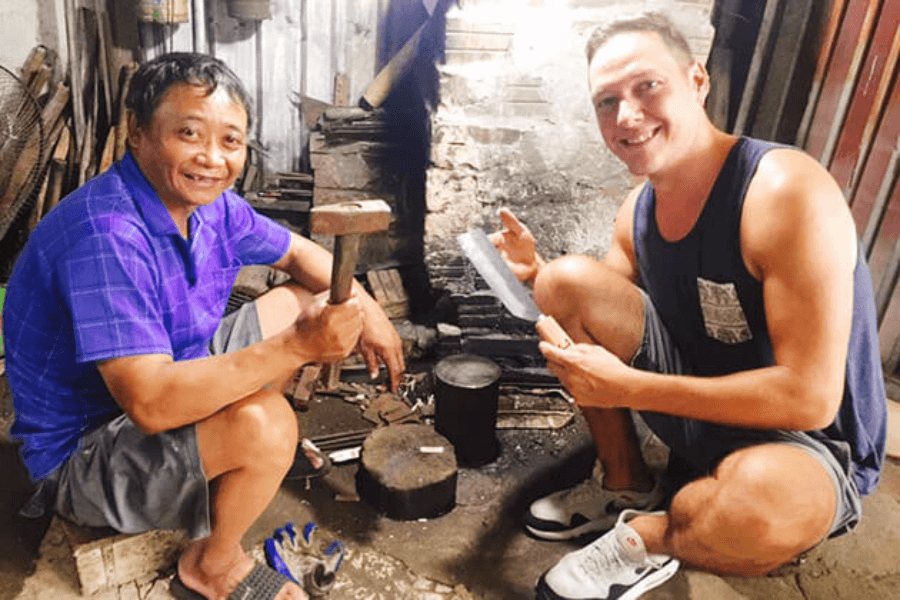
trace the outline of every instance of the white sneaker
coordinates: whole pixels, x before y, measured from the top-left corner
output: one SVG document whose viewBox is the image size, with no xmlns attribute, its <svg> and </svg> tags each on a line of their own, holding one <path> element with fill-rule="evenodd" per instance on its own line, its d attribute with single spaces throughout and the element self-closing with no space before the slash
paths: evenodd
<svg viewBox="0 0 900 600">
<path fill-rule="evenodd" d="M 641 538 L 625 521 L 640 514 L 663 514 L 624 510 L 614 528 L 587 546 L 564 557 L 540 578 L 537 587 L 537 600 L 633 600 L 671 578 L 679 569 L 679 561 L 669 556 L 648 554 Z"/>
<path fill-rule="evenodd" d="M 608 490 L 603 487 L 604 472 L 601 464 L 597 460 L 591 477 L 574 487 L 551 494 L 532 503 L 524 518 L 526 529 L 537 537 L 549 540 L 565 540 L 581 536 L 591 532 L 606 531 L 613 526 L 620 512 L 625 509 L 635 509 L 648 510 L 656 508 L 662 499 L 662 490 L 660 480 L 656 479 L 652 490 L 648 492 L 639 492 L 631 490 Z"/>
</svg>

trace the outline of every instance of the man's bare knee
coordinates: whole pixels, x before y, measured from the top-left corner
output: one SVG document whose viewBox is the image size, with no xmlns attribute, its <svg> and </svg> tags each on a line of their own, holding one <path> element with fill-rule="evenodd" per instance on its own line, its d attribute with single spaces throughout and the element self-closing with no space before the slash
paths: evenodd
<svg viewBox="0 0 900 600">
<path fill-rule="evenodd" d="M 671 518 L 672 530 L 671 541 L 688 562 L 716 572 L 751 576 L 764 574 L 790 561 L 825 537 L 834 515 L 834 491 L 824 470 L 815 468 L 818 462 L 799 448 L 782 445 L 767 445 L 736 452 L 723 460 L 713 477 L 705 478 L 688 486 L 673 499 Z M 707 547 L 702 554 L 696 551 L 698 541 Z"/>
<path fill-rule="evenodd" d="M 535 297 L 540 306 L 550 309 L 553 304 L 584 287 L 585 282 L 595 279 L 605 267 L 599 261 L 583 255 L 566 255 L 550 262 L 541 269 L 534 283 L 534 289 Z"/>
<path fill-rule="evenodd" d="M 198 435 L 205 469 L 209 478 L 226 471 L 247 467 L 286 472 L 293 460 L 298 442 L 298 428 L 295 414 L 281 393 L 267 390 L 263 390 L 230 406 L 211 418 L 198 425 Z"/>
</svg>

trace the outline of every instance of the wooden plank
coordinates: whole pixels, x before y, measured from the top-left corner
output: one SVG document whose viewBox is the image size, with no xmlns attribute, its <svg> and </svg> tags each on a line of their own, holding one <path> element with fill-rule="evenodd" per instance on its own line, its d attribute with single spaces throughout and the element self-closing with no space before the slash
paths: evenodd
<svg viewBox="0 0 900 600">
<path fill-rule="evenodd" d="M 21 73 L 21 79 L 26 85 L 30 86 L 32 80 L 41 68 L 46 65 L 47 51 L 46 47 L 39 45 L 31 49 L 23 65 Z"/>
<path fill-rule="evenodd" d="M 49 188 L 51 176 L 51 171 L 49 168 L 45 168 L 41 181 L 42 181 L 40 189 L 36 198 L 35 204 L 32 210 L 28 225 L 29 231 L 33 231 L 35 227 L 36 227 L 42 216 Z"/>
<path fill-rule="evenodd" d="M 853 178 L 860 175 L 860 166 L 869 150 L 876 124 L 884 108 L 883 103 L 889 91 L 900 49 L 900 2 L 886 2 L 883 8 L 874 31 L 869 49 L 861 71 L 862 76 L 856 87 L 845 121 L 837 142 L 834 154 L 828 168 L 841 187 L 848 195 L 854 184 Z"/>
<path fill-rule="evenodd" d="M 805 148 L 810 125 L 821 94 L 822 87 L 837 37 L 838 29 L 843 17 L 848 0 L 833 0 L 831 4 L 831 11 L 822 35 L 821 47 L 819 53 L 808 99 L 802 120 L 797 134 L 796 145 Z"/>
<path fill-rule="evenodd" d="M 771 53 L 767 60 L 769 65 L 758 101 L 754 103 L 755 113 L 751 130 L 753 136 L 768 140 L 776 140 L 792 84 L 797 74 L 797 65 L 803 45 L 806 31 L 814 8 L 814 0 L 791 0 L 786 2 L 774 36 L 775 38 Z"/>
<path fill-rule="evenodd" d="M 115 147 L 116 143 L 116 127 L 111 127 L 108 132 L 100 157 L 97 172 L 99 174 L 105 172 L 112 164 L 114 160 Z"/>
<path fill-rule="evenodd" d="M 76 5 L 76 0 L 65 0 L 65 20 L 68 44 L 69 66 L 69 74 L 73 97 L 74 137 L 71 143 L 76 146 L 84 139 L 86 130 L 84 108 L 83 102 L 79 101 L 84 95 L 84 80 L 82 68 L 82 46 L 78 41 L 82 40 L 81 27 L 78 18 L 79 14 Z"/>
<path fill-rule="evenodd" d="M 28 83 L 28 88 L 30 92 L 36 99 L 39 98 L 45 86 L 49 81 L 52 74 L 52 68 L 48 65 L 44 63 L 33 76 Z"/>
<path fill-rule="evenodd" d="M 749 122 L 754 111 L 761 86 L 759 82 L 764 75 L 765 64 L 774 33 L 775 26 L 782 0 L 767 0 L 761 22 L 753 55 L 746 79 L 744 90 L 735 120 L 733 131 L 736 135 L 749 133 L 748 129 Z"/>
<path fill-rule="evenodd" d="M 860 166 L 861 174 L 855 184 L 849 199 L 852 213 L 857 224 L 858 230 L 862 232 L 877 198 L 881 196 L 881 191 L 886 173 L 890 172 L 890 166 L 900 138 L 900 81 L 894 80 L 884 111 L 875 130 L 870 150 L 866 156 L 864 164 Z"/>
<path fill-rule="evenodd" d="M 879 329 L 883 322 L 895 290 L 897 283 L 900 278 L 900 239 L 897 239 L 894 244 L 893 249 L 878 284 L 875 301 Z"/>
<path fill-rule="evenodd" d="M 346 72 L 349 78 L 349 103 L 355 106 L 369 83 L 374 77 L 377 67 L 377 49 L 378 37 L 377 24 L 382 22 L 379 18 L 378 7 L 377 3 L 370 0 L 346 0 L 349 2 L 348 15 L 349 38 L 346 50 Z"/>
<path fill-rule="evenodd" d="M 98 538 L 98 530 L 86 529 L 63 521 L 63 528 L 71 550 L 82 595 L 88 595 L 141 579 L 156 572 L 170 567 L 190 541 L 182 530 L 155 530 L 133 535 L 118 534 Z"/>
<path fill-rule="evenodd" d="M 125 104 L 132 77 L 139 67 L 137 63 L 132 62 L 122 68 L 121 80 L 117 112 L 117 120 L 115 130 L 114 160 L 120 160 L 125 154 L 127 147 L 126 143 L 128 131 L 127 118 L 127 110 Z"/>
<path fill-rule="evenodd" d="M 869 35 L 873 28 L 878 12 L 880 0 L 851 0 L 841 24 L 831 61 L 810 127 L 805 150 L 824 165 L 829 164 L 837 137 L 843 124 L 845 115 L 862 62 Z"/>
<path fill-rule="evenodd" d="M 892 154 L 889 163 L 885 170 L 883 179 L 877 195 L 874 201 L 872 210 L 869 215 L 864 233 L 862 237 L 862 242 L 867 261 L 871 258 L 876 239 L 886 216 L 892 192 L 896 186 L 897 179 L 900 174 L 900 139 Z"/>
<path fill-rule="evenodd" d="M 305 143 L 301 123 L 301 113 L 290 99 L 303 87 L 302 22 L 296 17 L 303 12 L 304 0 L 285 0 L 272 4 L 272 19 L 260 22 L 260 33 L 264 46 L 258 65 L 258 85 L 263 92 L 260 99 L 261 117 L 257 127 L 260 139 L 264 141 L 272 153 L 265 165 L 265 174 L 282 171 L 294 171 L 300 168 L 300 158 L 305 152 Z"/>
</svg>

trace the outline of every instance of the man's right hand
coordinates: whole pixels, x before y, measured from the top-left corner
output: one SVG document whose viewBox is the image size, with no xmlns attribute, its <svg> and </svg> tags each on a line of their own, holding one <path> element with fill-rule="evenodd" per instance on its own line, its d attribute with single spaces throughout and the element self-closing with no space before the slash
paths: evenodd
<svg viewBox="0 0 900 600">
<path fill-rule="evenodd" d="M 531 283 L 544 263 L 543 259 L 535 252 L 535 240 L 533 235 L 527 227 L 517 219 L 509 209 L 504 208 L 499 210 L 499 216 L 505 228 L 500 231 L 493 233 L 489 237 L 518 279 L 526 283 Z"/>
<path fill-rule="evenodd" d="M 303 355 L 307 362 L 326 363 L 336 362 L 348 356 L 355 348 L 363 328 L 363 316 L 359 300 L 354 294 L 346 301 L 339 304 L 331 304 L 328 300 L 329 292 L 325 291 L 315 296 L 313 300 L 299 315 L 294 323 L 294 327 Z"/>
</svg>

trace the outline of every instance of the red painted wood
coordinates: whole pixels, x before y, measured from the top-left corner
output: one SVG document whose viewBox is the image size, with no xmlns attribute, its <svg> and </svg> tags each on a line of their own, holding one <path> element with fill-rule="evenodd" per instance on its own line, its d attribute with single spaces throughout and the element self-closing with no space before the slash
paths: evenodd
<svg viewBox="0 0 900 600">
<path fill-rule="evenodd" d="M 882 184 L 892 154 L 900 139 L 900 78 L 893 83 L 884 114 L 878 125 L 871 148 L 854 195 L 850 199 L 852 212 L 859 232 L 863 232 L 876 197 Z M 895 189 L 889 205 L 888 213 L 882 226 L 881 236 L 886 234 L 896 237 L 900 228 L 900 190 Z"/>
<path fill-rule="evenodd" d="M 839 137 L 834 155 L 829 166 L 830 171 L 845 192 L 852 188 L 854 170 L 867 152 L 876 123 L 883 107 L 883 101 L 889 90 L 900 45 L 900 2 L 887 1 L 884 5 L 878 19 L 853 97 Z"/>
<path fill-rule="evenodd" d="M 837 38 L 838 29 L 842 19 L 847 0 L 833 0 L 828 20 L 821 35 L 821 44 L 812 81 L 808 104 L 805 110 L 803 121 L 799 130 L 796 144 L 804 148 L 807 138 L 812 114 L 819 99 L 832 52 Z"/>
<path fill-rule="evenodd" d="M 868 38 L 873 27 L 880 3 L 880 0 L 850 0 L 839 29 L 838 36 L 807 137 L 805 148 L 814 158 L 821 161 L 823 157 L 830 132 L 834 126 L 839 126 L 835 119 L 840 118 L 842 97 L 846 86 L 853 84 L 859 71 Z"/>
</svg>

